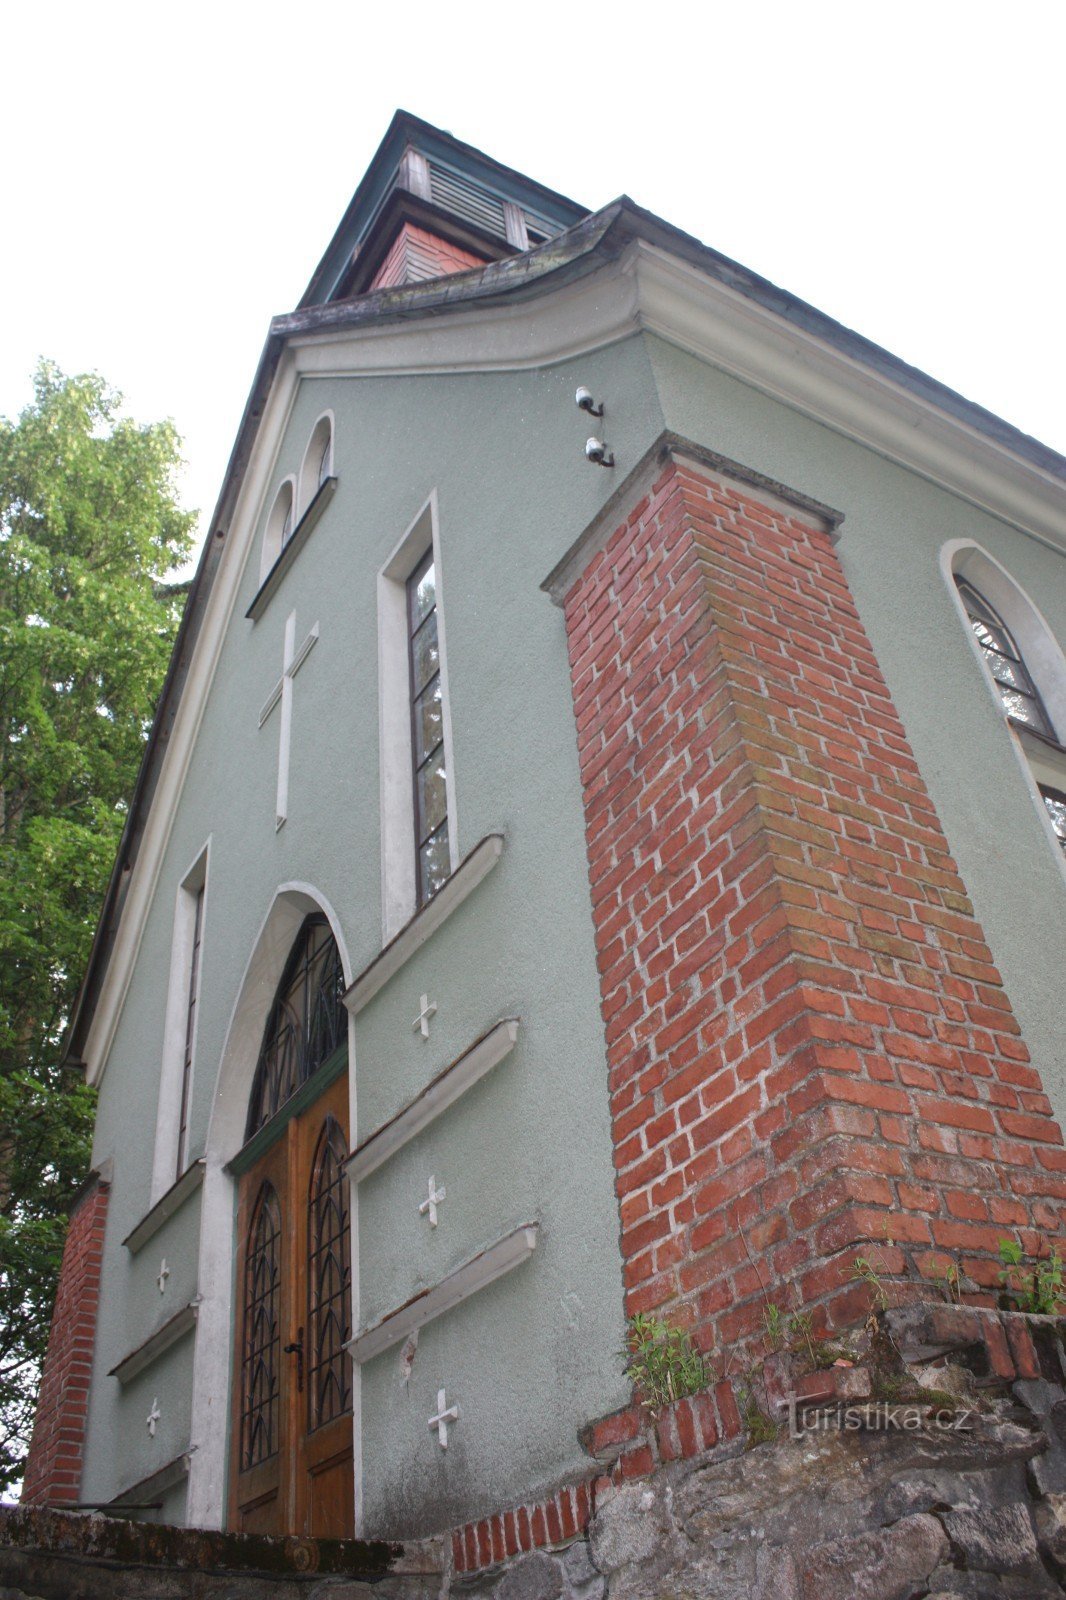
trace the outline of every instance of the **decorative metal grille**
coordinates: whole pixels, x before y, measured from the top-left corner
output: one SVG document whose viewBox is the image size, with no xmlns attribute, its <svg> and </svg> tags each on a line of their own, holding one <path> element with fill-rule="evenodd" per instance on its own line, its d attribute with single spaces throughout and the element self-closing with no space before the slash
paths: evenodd
<svg viewBox="0 0 1066 1600">
<path fill-rule="evenodd" d="M 264 1181 L 253 1212 L 245 1264 L 244 1287 L 240 1447 L 241 1471 L 247 1470 L 272 1456 L 278 1450 L 280 1411 L 279 1378 L 281 1344 L 280 1327 L 280 1259 L 281 1219 L 277 1193 L 270 1183 Z"/>
<path fill-rule="evenodd" d="M 342 1000 L 344 980 L 338 949 L 324 917 L 314 915 L 305 921 L 285 969 L 266 1026 L 251 1095 L 246 1138 L 251 1138 L 286 1102 L 346 1038 L 346 1015 Z"/>
<path fill-rule="evenodd" d="M 1039 694 L 1011 632 L 985 597 L 965 579 L 956 579 L 956 584 L 986 663 L 996 683 L 1004 709 L 1008 714 L 1046 736 L 1054 738 L 1054 732 Z"/>
<path fill-rule="evenodd" d="M 308 1426 L 312 1430 L 351 1409 L 351 1359 L 346 1347 L 350 1334 L 350 1207 L 349 1182 L 343 1169 L 348 1149 L 337 1121 L 330 1116 L 323 1127 L 312 1170 L 308 1211 L 308 1322 L 309 1336 Z"/>
</svg>

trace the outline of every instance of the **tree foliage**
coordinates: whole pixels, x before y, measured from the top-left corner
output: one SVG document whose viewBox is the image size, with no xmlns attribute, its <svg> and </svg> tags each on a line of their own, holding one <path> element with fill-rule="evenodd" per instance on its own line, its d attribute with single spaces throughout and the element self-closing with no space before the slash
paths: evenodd
<svg viewBox="0 0 1066 1600">
<path fill-rule="evenodd" d="M 180 614 L 182 593 L 164 581 L 189 552 L 193 517 L 178 508 L 174 482 L 180 443 L 171 423 L 138 426 L 120 415 L 121 398 L 96 375 L 69 377 L 43 362 L 34 379 L 34 399 L 15 423 L 0 418 L 0 1489 L 15 1481 L 28 1439 L 71 1200 L 88 1169 L 93 1097 L 78 1073 L 61 1067 L 62 1039 L 84 968 Z"/>
</svg>

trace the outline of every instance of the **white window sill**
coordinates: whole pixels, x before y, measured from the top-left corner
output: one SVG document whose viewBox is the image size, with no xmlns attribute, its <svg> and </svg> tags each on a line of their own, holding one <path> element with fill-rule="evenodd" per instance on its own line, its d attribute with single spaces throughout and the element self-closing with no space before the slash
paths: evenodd
<svg viewBox="0 0 1066 1600">
<path fill-rule="evenodd" d="M 421 908 L 356 978 L 343 996 L 344 1004 L 355 1017 L 487 875 L 502 855 L 504 840 L 503 834 L 488 834 L 474 847 L 428 903 Z"/>
</svg>

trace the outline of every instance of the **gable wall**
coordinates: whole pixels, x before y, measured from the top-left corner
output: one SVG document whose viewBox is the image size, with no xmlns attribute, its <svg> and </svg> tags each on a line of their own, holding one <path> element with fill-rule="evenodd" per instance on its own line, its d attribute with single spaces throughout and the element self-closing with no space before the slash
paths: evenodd
<svg viewBox="0 0 1066 1600">
<path fill-rule="evenodd" d="M 250 554 L 103 1088 L 95 1158 L 116 1157 L 86 1481 L 101 1500 L 186 1445 L 192 1377 L 188 1349 L 179 1347 L 153 1374 L 168 1393 L 158 1448 L 144 1436 L 142 1395 L 120 1398 L 106 1370 L 150 1329 L 160 1253 L 191 1259 L 199 1209 L 197 1199 L 132 1263 L 117 1243 L 147 1208 L 152 1139 L 130 1139 L 130 1126 L 152 1127 L 176 885 L 210 835 L 212 849 L 190 1155 L 203 1148 L 229 1021 L 251 947 L 279 883 L 312 883 L 336 910 L 354 973 L 381 945 L 376 573 L 430 492 L 438 493 L 461 853 L 493 829 L 508 837 L 501 866 L 364 1012 L 356 1027 L 357 1108 L 363 1132 L 501 1015 L 520 1014 L 524 1023 L 513 1057 L 363 1190 L 361 1275 L 367 1316 L 386 1307 L 402 1289 L 404 1263 L 426 1281 L 535 1207 L 546 1223 L 535 1261 L 424 1331 L 411 1385 L 400 1391 L 395 1352 L 378 1358 L 363 1375 L 367 1529 L 400 1533 L 457 1521 L 522 1496 L 581 1465 L 575 1428 L 620 1402 L 621 1274 L 608 1128 L 604 1058 L 563 620 L 538 586 L 664 426 L 844 511 L 843 567 L 1042 1075 L 1062 1114 L 1061 1046 L 1045 991 L 1050 954 L 1061 941 L 1064 886 L 935 561 L 942 538 L 977 536 L 1056 617 L 1049 597 L 1062 559 L 862 448 L 648 336 L 542 372 L 304 381 L 259 519 L 285 473 L 297 471 L 314 417 L 335 410 L 337 496 L 255 626 L 242 617 L 259 579 L 258 537 Z M 297 643 L 318 619 L 322 637 L 296 681 L 289 822 L 272 830 L 278 715 L 260 732 L 257 713 L 280 670 L 283 621 L 295 607 Z M 608 398 L 607 435 L 622 470 L 602 473 L 580 455 L 588 423 L 572 406 L 578 381 Z M 425 1424 L 441 1378 L 470 1396 L 445 1461 L 425 1447 Z M 1004 861 L 1001 827 L 975 799 L 968 752 L 976 740 L 1009 810 L 1015 860 Z M 449 1183 L 450 1230 L 412 1229 L 410 1211 L 430 1171 Z M 409 1029 L 423 991 L 442 1002 L 426 1048 Z M 949 729 L 925 686 L 926 662 L 959 720 Z"/>
</svg>

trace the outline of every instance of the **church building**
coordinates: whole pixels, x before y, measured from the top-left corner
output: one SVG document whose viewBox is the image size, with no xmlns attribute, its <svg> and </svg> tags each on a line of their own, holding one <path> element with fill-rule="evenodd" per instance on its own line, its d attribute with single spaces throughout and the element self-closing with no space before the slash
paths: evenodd
<svg viewBox="0 0 1066 1600">
<path fill-rule="evenodd" d="M 977 1298 L 995 1295 L 1003 1236 L 1036 1258 L 1060 1238 L 1066 1074 L 1061 958 L 1066 936 L 1066 459 L 622 196 L 592 212 L 402 111 L 397 113 L 295 310 L 272 321 L 190 595 L 69 1036 L 68 1057 L 100 1091 L 92 1171 L 71 1218 L 24 1497 L 209 1529 L 399 1539 L 446 1532 L 476 1561 L 573 1535 L 588 1520 L 597 1439 L 632 1398 L 620 1351 L 638 1313 L 687 1329 L 719 1378 L 757 1347 L 771 1304 L 833 1330 L 862 1322 L 871 1301 L 854 1263 L 876 1249 L 882 1277 L 905 1291 L 957 1267 Z M 703 1412 L 703 1439 L 731 1426 L 724 1392 Z"/>
</svg>

